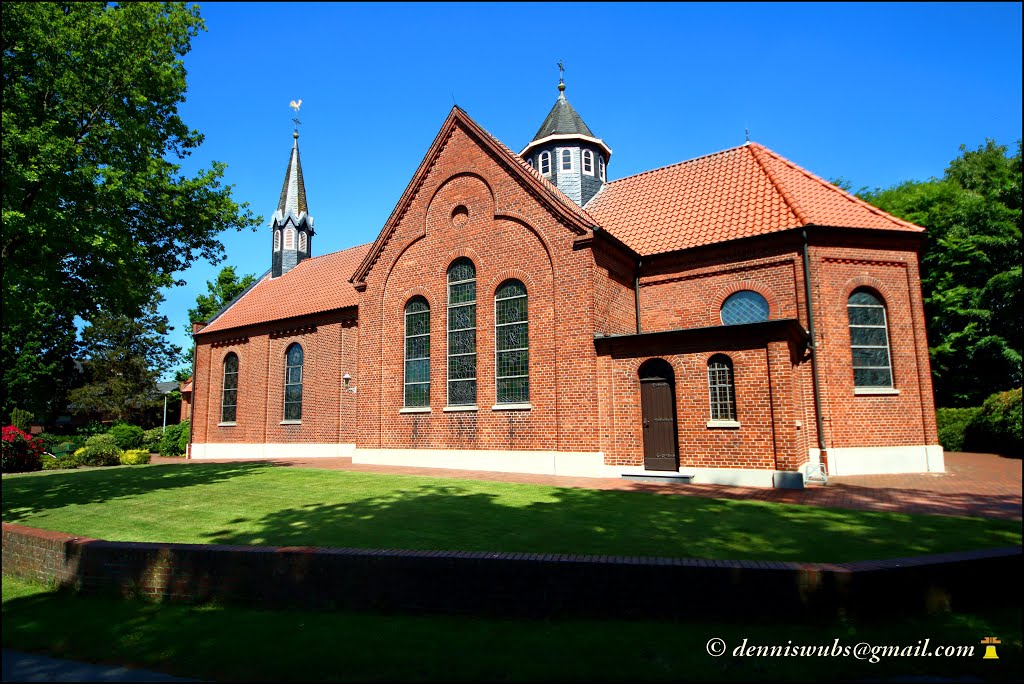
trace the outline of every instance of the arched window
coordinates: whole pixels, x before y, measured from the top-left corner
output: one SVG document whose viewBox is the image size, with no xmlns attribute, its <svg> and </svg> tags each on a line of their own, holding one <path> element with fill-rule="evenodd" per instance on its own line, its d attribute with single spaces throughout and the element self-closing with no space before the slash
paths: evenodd
<svg viewBox="0 0 1024 684">
<path fill-rule="evenodd" d="M 732 363 L 728 356 L 721 354 L 716 354 L 708 360 L 708 379 L 710 402 L 710 414 L 711 420 L 736 420 L 736 409 L 733 368 Z"/>
<path fill-rule="evenodd" d="M 854 386 L 860 388 L 893 388 L 893 381 L 887 327 L 886 311 L 881 299 L 870 291 L 861 289 L 853 292 L 849 297 L 847 307 L 848 311 L 854 381 Z"/>
<path fill-rule="evenodd" d="M 306 232 L 302 231 L 299 235 L 299 250 L 305 253 L 308 249 L 308 237 Z"/>
<path fill-rule="evenodd" d="M 429 407 L 430 369 L 430 312 L 429 305 L 425 298 L 418 296 L 409 300 L 405 307 L 405 352 L 404 375 L 404 407 Z"/>
<path fill-rule="evenodd" d="M 540 173 L 548 177 L 551 173 L 551 155 L 549 151 L 544 151 L 539 156 Z"/>
<path fill-rule="evenodd" d="M 561 149 L 561 169 L 567 171 L 571 171 L 573 167 L 572 160 L 572 154 L 570 149 Z"/>
<path fill-rule="evenodd" d="M 297 343 L 293 343 L 286 349 L 286 368 L 284 388 L 284 420 L 289 421 L 296 421 L 301 420 L 302 412 L 303 372 L 304 355 L 302 347 Z"/>
<path fill-rule="evenodd" d="M 238 376 L 239 363 L 237 355 L 233 352 L 229 352 L 224 358 L 223 367 L 222 398 L 222 410 L 221 423 L 234 423 L 236 419 Z"/>
<path fill-rule="evenodd" d="M 582 167 L 583 173 L 590 175 L 594 175 L 594 158 L 592 150 L 584 150 L 582 153 Z"/>
<path fill-rule="evenodd" d="M 519 280 L 508 280 L 501 284 L 495 293 L 495 306 L 496 400 L 498 404 L 529 402 L 529 369 L 527 292 L 525 286 Z"/>
<path fill-rule="evenodd" d="M 273 240 L 273 248 L 275 252 L 280 251 L 281 247 L 281 230 L 275 230 Z"/>
<path fill-rule="evenodd" d="M 295 249 L 295 229 L 290 227 L 285 229 L 284 236 L 284 249 Z"/>
<path fill-rule="evenodd" d="M 769 306 L 764 297 L 758 293 L 750 290 L 743 290 L 730 295 L 722 305 L 721 314 L 721 320 L 724 325 L 734 325 L 760 322 L 769 320 Z"/>
<path fill-rule="evenodd" d="M 449 406 L 472 405 L 476 404 L 476 298 L 475 267 L 469 259 L 462 258 L 452 263 L 448 270 L 447 337 L 447 359 L 448 395 L 447 402 Z"/>
<path fill-rule="evenodd" d="M 533 158 L 529 158 L 527 161 L 527 162 L 530 167 L 535 169 L 536 167 Z"/>
<path fill-rule="evenodd" d="M 599 164 L 599 174 L 602 181 L 606 181 L 606 175 L 605 162 L 602 156 L 599 156 L 598 162 Z"/>
</svg>

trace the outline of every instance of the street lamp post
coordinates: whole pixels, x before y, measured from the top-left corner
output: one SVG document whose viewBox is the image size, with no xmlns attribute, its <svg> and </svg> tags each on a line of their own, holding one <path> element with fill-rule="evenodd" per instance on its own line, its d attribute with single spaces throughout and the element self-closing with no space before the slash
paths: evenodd
<svg viewBox="0 0 1024 684">
<path fill-rule="evenodd" d="M 164 399 L 163 418 L 163 429 L 162 433 L 166 433 L 167 415 L 167 404 L 168 396 L 169 392 L 163 392 Z"/>
</svg>

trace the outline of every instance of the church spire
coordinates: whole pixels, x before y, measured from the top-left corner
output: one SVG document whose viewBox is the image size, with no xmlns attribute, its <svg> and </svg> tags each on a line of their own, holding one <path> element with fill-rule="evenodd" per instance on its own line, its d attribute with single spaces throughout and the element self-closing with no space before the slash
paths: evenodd
<svg viewBox="0 0 1024 684">
<path fill-rule="evenodd" d="M 302 100 L 289 103 L 296 115 L 294 119 L 293 143 L 277 208 L 272 219 L 273 242 L 272 263 L 272 277 L 278 277 L 287 272 L 312 253 L 313 219 L 308 213 L 308 207 L 298 145 L 298 127 L 300 123 L 298 113 Z"/>
</svg>

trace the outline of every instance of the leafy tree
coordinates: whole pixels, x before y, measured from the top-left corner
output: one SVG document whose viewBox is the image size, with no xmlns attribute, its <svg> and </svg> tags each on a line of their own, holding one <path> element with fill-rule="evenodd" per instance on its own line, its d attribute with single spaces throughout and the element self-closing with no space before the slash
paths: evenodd
<svg viewBox="0 0 1024 684">
<path fill-rule="evenodd" d="M 960 146 L 961 155 L 950 163 L 943 178 L 921 182 L 909 181 L 887 189 L 859 193 L 862 198 L 885 211 L 928 228 L 922 259 L 922 282 L 937 403 L 941 406 L 976 406 L 992 393 L 1021 386 L 1024 309 L 1021 303 L 1021 234 L 1022 158 L 1019 140 L 1015 156 L 1007 157 L 1007 148 L 989 140 L 975 151 Z"/>
<path fill-rule="evenodd" d="M 0 20 L 3 54 L 2 169 L 2 226 L 0 240 L 3 275 L 3 385 L 0 389 L 0 410 L 7 413 L 16 402 L 39 414 L 49 409 L 74 352 L 75 316 L 87 320 L 136 315 L 160 287 L 174 283 L 173 275 L 201 257 L 216 263 L 223 259 L 223 247 L 216 237 L 220 230 L 258 226 L 261 220 L 232 199 L 232 186 L 221 185 L 226 166 L 219 162 L 189 178 L 177 163 L 202 144 L 203 135 L 187 126 L 177 114 L 186 92 L 186 73 L 182 60 L 204 24 L 197 6 L 180 3 L 4 3 Z"/>
<path fill-rule="evenodd" d="M 162 297 L 156 296 L 136 317 L 100 312 L 84 330 L 82 344 L 86 355 L 82 363 L 86 384 L 70 392 L 69 399 L 77 410 L 95 412 L 117 419 L 124 420 L 141 414 L 145 409 L 162 405 L 162 399 L 155 386 L 159 377 L 173 366 L 180 354 L 180 348 L 169 343 L 166 336 L 169 329 L 167 318 L 156 312 Z"/>
<path fill-rule="evenodd" d="M 234 266 L 225 266 L 221 270 L 214 281 L 207 281 L 207 294 L 199 294 L 196 299 L 196 306 L 188 310 L 189 320 L 188 331 L 192 330 L 192 324 L 208 322 L 214 315 L 256 281 L 255 276 L 251 274 L 246 274 L 240 277 L 236 274 Z M 176 370 L 175 379 L 182 383 L 191 376 L 191 365 L 194 354 L 194 344 L 189 350 L 185 358 L 188 367 Z"/>
</svg>

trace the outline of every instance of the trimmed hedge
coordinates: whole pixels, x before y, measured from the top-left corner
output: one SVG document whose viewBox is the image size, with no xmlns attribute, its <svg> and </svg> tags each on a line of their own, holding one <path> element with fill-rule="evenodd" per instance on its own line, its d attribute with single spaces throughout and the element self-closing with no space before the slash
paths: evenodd
<svg viewBox="0 0 1024 684">
<path fill-rule="evenodd" d="M 1022 443 L 1022 389 L 1017 389 L 994 394 L 987 398 L 981 407 L 937 409 L 936 414 L 940 442 L 945 450 L 993 453 L 1020 457 L 1024 451 Z"/>
<path fill-rule="evenodd" d="M 129 465 L 146 464 L 150 462 L 151 457 L 149 451 L 142 449 L 134 449 L 123 452 L 120 457 L 120 465 Z"/>
<path fill-rule="evenodd" d="M 83 465 L 91 466 L 95 467 L 120 465 L 122 450 L 114 444 L 99 442 L 92 445 L 88 445 L 82 449 L 75 452 L 74 456 L 79 459 Z M 106 435 L 99 435 L 98 437 L 103 437 Z"/>
<path fill-rule="evenodd" d="M 141 427 L 129 424 L 124 423 L 115 425 L 110 429 L 109 433 L 114 439 L 118 447 L 124 450 L 135 449 L 141 447 L 144 437 L 144 432 Z"/>
<path fill-rule="evenodd" d="M 42 470 L 69 469 L 74 469 L 79 467 L 82 463 L 80 457 L 70 454 L 59 457 L 55 457 L 49 454 L 42 456 Z"/>
<path fill-rule="evenodd" d="M 937 409 L 936 414 L 939 440 L 944 450 L 958 452 L 965 451 L 965 432 L 969 423 L 980 410 L 979 406 L 969 408 L 943 408 Z"/>
</svg>

